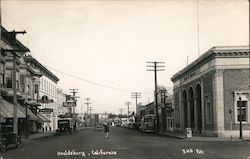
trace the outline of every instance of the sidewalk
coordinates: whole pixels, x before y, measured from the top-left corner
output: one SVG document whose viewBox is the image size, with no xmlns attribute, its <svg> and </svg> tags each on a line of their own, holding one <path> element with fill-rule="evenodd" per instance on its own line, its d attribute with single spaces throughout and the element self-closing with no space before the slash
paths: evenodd
<svg viewBox="0 0 250 159">
<path fill-rule="evenodd" d="M 230 139 L 232 138 L 228 138 L 214 137 L 201 136 L 199 135 L 200 136 L 196 135 L 192 136 L 192 138 L 186 138 L 186 134 L 182 132 L 164 132 L 166 133 L 160 132 L 159 135 L 164 136 L 168 136 L 180 139 L 195 141 L 246 141 L 250 141 L 250 139 L 248 138 L 241 139 L 235 138 L 233 138 L 233 140 Z"/>
<path fill-rule="evenodd" d="M 37 139 L 50 137 L 55 136 L 56 131 L 50 131 L 46 132 L 42 132 L 31 134 L 30 133 L 28 138 L 22 138 L 22 141 L 25 141 Z M 85 127 L 77 127 L 76 131 L 78 131 L 86 129 Z"/>
</svg>

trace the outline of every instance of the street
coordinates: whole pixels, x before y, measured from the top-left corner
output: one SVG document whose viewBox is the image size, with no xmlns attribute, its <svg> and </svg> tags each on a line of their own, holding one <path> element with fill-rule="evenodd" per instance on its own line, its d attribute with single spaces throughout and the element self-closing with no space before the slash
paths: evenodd
<svg viewBox="0 0 250 159">
<path fill-rule="evenodd" d="M 110 127 L 110 138 L 106 139 L 103 131 L 95 131 L 91 129 L 80 130 L 74 134 L 70 135 L 54 136 L 32 140 L 27 140 L 17 149 L 9 149 L 7 152 L 0 154 L 0 158 L 7 159 L 79 159 L 87 158 L 94 159 L 155 159 L 178 158 L 229 158 L 234 159 L 241 158 L 246 159 L 250 154 L 250 142 L 248 141 L 190 141 L 183 139 L 178 139 L 169 137 L 157 136 L 153 134 L 142 133 L 138 131 L 124 128 Z"/>
</svg>

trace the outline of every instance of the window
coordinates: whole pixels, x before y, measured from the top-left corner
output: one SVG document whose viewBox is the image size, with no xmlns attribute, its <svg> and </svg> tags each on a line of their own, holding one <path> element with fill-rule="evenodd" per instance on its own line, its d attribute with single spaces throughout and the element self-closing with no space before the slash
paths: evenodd
<svg viewBox="0 0 250 159">
<path fill-rule="evenodd" d="M 12 88 L 12 70 L 6 70 L 6 83 L 7 81 L 6 85 L 7 83 L 7 88 Z"/>
<path fill-rule="evenodd" d="M 23 92 L 25 91 L 25 76 L 24 75 L 20 75 L 20 91 Z"/>
<path fill-rule="evenodd" d="M 37 84 L 35 86 L 35 91 L 34 89 L 35 93 L 36 94 L 37 94 L 39 90 L 39 88 Z"/>
<path fill-rule="evenodd" d="M 1 63 L 0 66 L 0 85 L 4 85 L 5 84 L 4 80 L 5 82 L 4 77 L 4 64 Z"/>
<path fill-rule="evenodd" d="M 41 77 L 41 88 L 43 91 L 43 79 Z"/>
<path fill-rule="evenodd" d="M 205 101 L 204 105 L 205 109 L 205 120 L 206 124 L 211 124 L 212 122 L 213 112 L 212 105 L 211 100 L 212 102 L 211 95 L 212 94 L 205 94 L 204 97 L 205 97 Z"/>
<path fill-rule="evenodd" d="M 240 119 L 240 103 L 241 105 L 241 117 L 243 118 L 241 118 L 243 122 L 246 122 L 247 120 L 246 121 L 247 117 L 247 111 L 246 107 L 247 105 L 247 101 L 240 101 L 242 102 L 238 101 L 237 102 L 237 120 L 239 123 Z"/>
<path fill-rule="evenodd" d="M 212 110 L 210 102 L 209 102 L 207 103 L 206 104 L 206 120 L 208 124 L 212 122 Z"/>
<path fill-rule="evenodd" d="M 27 92 L 29 95 L 30 91 L 30 86 L 31 85 L 27 84 Z"/>
<path fill-rule="evenodd" d="M 47 89 L 47 82 L 48 81 L 44 80 L 44 90 L 46 93 Z"/>
<path fill-rule="evenodd" d="M 249 91 L 240 91 L 236 90 L 235 92 L 234 90 L 234 113 L 235 111 L 234 115 L 235 115 L 234 117 L 235 123 L 239 124 L 240 118 L 240 105 L 241 107 L 241 116 L 242 122 L 247 123 L 249 123 L 250 119 L 250 115 L 249 117 L 250 112 L 249 95 Z"/>
</svg>

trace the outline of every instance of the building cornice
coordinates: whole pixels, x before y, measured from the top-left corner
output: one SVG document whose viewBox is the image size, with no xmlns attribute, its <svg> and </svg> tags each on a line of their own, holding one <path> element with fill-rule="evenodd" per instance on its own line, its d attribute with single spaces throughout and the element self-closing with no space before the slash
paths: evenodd
<svg viewBox="0 0 250 159">
<path fill-rule="evenodd" d="M 249 46 L 218 46 L 212 48 L 203 54 L 197 59 L 193 62 L 174 75 L 172 75 L 174 76 L 170 79 L 174 82 L 180 79 L 185 76 L 185 75 L 188 71 L 189 73 L 193 71 L 201 66 L 206 63 L 216 58 L 249 58 Z"/>
<path fill-rule="evenodd" d="M 34 58 L 30 55 L 27 55 L 23 57 L 26 63 L 28 63 L 32 66 L 30 67 L 34 67 L 34 68 L 39 70 L 41 74 L 47 77 L 53 81 L 53 82 L 57 83 L 59 80 L 59 78 L 50 71 L 39 62 Z"/>
</svg>

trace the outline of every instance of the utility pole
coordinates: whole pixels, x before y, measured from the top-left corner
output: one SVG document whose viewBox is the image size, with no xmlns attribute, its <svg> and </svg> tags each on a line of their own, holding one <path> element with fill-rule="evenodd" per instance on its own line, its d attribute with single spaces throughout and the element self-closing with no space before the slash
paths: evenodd
<svg viewBox="0 0 250 159">
<path fill-rule="evenodd" d="M 119 108 L 120 113 L 121 117 L 119 118 L 122 118 L 122 114 L 123 108 Z"/>
<path fill-rule="evenodd" d="M 132 92 L 132 97 L 130 98 L 135 98 L 136 104 L 136 115 L 138 113 L 137 110 L 138 109 L 137 106 L 138 102 L 137 104 L 137 99 L 140 98 L 141 98 L 141 93 L 139 92 Z"/>
<path fill-rule="evenodd" d="M 126 104 L 124 105 L 127 105 L 127 122 L 129 119 L 129 105 L 132 103 L 128 101 L 124 103 Z"/>
<path fill-rule="evenodd" d="M 153 61 L 155 62 L 147 62 L 145 63 L 150 64 L 152 65 L 147 65 L 148 68 L 151 68 L 146 71 L 154 71 L 155 83 L 155 93 L 154 91 L 155 96 L 155 100 L 156 116 L 156 134 L 160 133 L 159 132 L 159 127 L 160 129 L 159 122 L 158 107 L 157 92 L 157 71 L 165 71 L 165 69 L 157 69 L 161 67 L 162 68 L 166 66 L 161 65 L 166 63 L 162 62 L 159 62 Z"/>
<path fill-rule="evenodd" d="M 92 119 L 91 116 L 91 112 L 93 109 L 90 105 L 89 109 L 90 115 L 90 124 Z"/>
<path fill-rule="evenodd" d="M 89 113 L 88 113 L 90 109 L 89 106 L 91 103 L 89 102 L 91 98 L 84 98 L 86 99 L 86 103 L 83 103 L 87 105 L 87 118 L 85 119 L 88 119 Z M 90 113 L 91 113 L 91 112 L 90 111 Z M 91 119 L 91 116 L 90 117 Z"/>
<path fill-rule="evenodd" d="M 12 79 L 13 97 L 13 132 L 17 134 L 18 134 L 18 126 L 17 109 L 17 91 L 16 74 L 16 67 L 17 57 L 19 57 L 16 52 L 27 52 L 30 50 L 21 50 L 16 48 L 17 41 L 16 36 L 18 34 L 24 34 L 27 32 L 25 31 L 18 31 L 12 30 L 14 31 L 8 32 L 8 35 L 10 39 L 11 44 L 13 47 L 13 49 L 1 49 L 1 51 L 6 52 L 11 52 L 13 55 L 13 68 Z"/>
<path fill-rule="evenodd" d="M 75 102 L 77 102 L 76 98 L 80 98 L 75 96 L 76 94 L 76 93 L 79 93 L 77 91 L 79 90 L 77 89 L 70 89 L 71 92 L 69 93 L 72 93 L 72 98 L 73 102 L 77 103 Z M 75 109 L 76 105 L 72 108 L 73 110 L 73 112 L 71 109 L 71 113 L 72 111 L 74 115 L 75 115 Z"/>
</svg>

